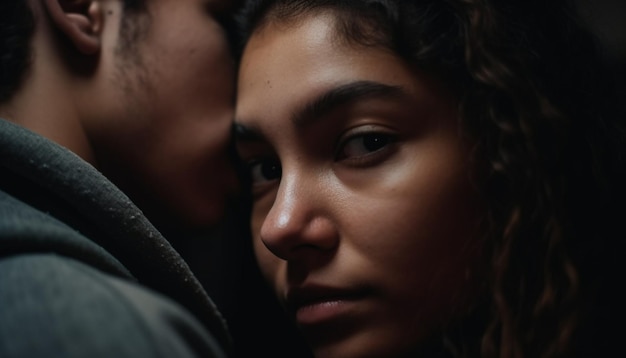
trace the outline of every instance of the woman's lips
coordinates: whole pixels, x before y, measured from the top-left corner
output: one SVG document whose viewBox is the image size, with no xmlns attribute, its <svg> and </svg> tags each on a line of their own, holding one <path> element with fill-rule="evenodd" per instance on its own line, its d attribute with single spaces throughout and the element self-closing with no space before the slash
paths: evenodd
<svg viewBox="0 0 626 358">
<path fill-rule="evenodd" d="M 350 311 L 350 307 L 354 304 L 354 300 L 337 299 L 333 299 L 302 306 L 297 309 L 295 315 L 297 323 L 301 325 L 313 325 L 329 321 L 346 314 Z"/>
<path fill-rule="evenodd" d="M 348 315 L 355 310 L 357 302 L 363 299 L 365 295 L 364 290 L 356 290 L 342 289 L 320 286 L 307 286 L 290 289 L 286 300 L 288 306 L 293 313 L 299 325 L 308 326 L 324 323 L 344 317 Z"/>
</svg>

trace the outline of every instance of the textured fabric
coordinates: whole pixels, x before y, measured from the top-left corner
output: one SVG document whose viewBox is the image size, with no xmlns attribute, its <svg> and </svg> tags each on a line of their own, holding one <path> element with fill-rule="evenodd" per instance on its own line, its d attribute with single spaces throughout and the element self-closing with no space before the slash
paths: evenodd
<svg viewBox="0 0 626 358">
<path fill-rule="evenodd" d="M 221 356 L 222 347 L 228 348 L 230 343 L 223 319 L 206 293 L 180 256 L 127 197 L 93 167 L 71 152 L 21 127 L 0 119 L 0 357 L 52 356 L 66 357 L 96 356 L 135 357 L 152 357 Z M 27 338 L 16 339 L 26 333 Z"/>
</svg>

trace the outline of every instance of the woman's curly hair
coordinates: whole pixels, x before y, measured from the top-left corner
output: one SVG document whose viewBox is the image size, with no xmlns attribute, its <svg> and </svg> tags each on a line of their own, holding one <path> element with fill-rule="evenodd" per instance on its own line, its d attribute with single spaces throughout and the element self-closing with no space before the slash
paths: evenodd
<svg viewBox="0 0 626 358">
<path fill-rule="evenodd" d="M 492 317 L 485 332 L 482 348 L 482 357 L 570 357 L 583 354 L 591 337 L 582 337 L 582 327 L 590 324 L 591 304 L 599 304 L 587 296 L 606 272 L 598 265 L 604 260 L 610 264 L 612 258 L 592 251 L 607 248 L 623 209 L 616 198 L 624 196 L 622 186 L 625 152 L 623 119 L 613 105 L 615 101 L 598 57 L 592 37 L 576 22 L 572 8 L 563 2 L 466 0 L 457 2 L 447 1 L 461 19 L 465 67 L 469 80 L 462 87 L 461 108 L 463 127 L 476 147 L 476 161 L 485 176 L 481 187 L 488 201 L 488 240 L 492 261 Z"/>
<path fill-rule="evenodd" d="M 485 249 L 490 260 L 484 301 L 475 309 L 475 316 L 460 327 L 450 328 L 446 340 L 452 356 L 516 358 L 582 357 L 597 348 L 595 338 L 603 338 L 589 326 L 602 325 L 602 312 L 596 312 L 610 279 L 607 275 L 616 265 L 616 246 L 624 237 L 624 229 L 615 234 L 621 218 L 626 218 L 624 207 L 625 130 L 623 113 L 618 113 L 609 79 L 604 73 L 595 40 L 577 19 L 573 4 L 563 1 L 515 0 L 398 0 L 280 1 L 251 1 L 242 18 L 242 46 L 254 30 L 271 21 L 290 22 L 315 11 L 331 9 L 337 15 L 338 33 L 345 39 L 364 46 L 384 46 L 414 65 L 434 73 L 451 86 L 459 96 L 460 128 L 462 134 L 472 145 L 476 180 L 488 204 L 485 220 Z"/>
</svg>

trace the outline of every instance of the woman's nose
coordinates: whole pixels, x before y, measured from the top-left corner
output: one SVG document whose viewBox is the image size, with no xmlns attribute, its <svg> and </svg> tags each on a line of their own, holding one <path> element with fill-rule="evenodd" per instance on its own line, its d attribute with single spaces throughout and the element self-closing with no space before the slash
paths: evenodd
<svg viewBox="0 0 626 358">
<path fill-rule="evenodd" d="M 283 176 L 275 200 L 260 229 L 260 237 L 266 247 L 275 255 L 285 260 L 293 260 L 306 252 L 327 251 L 334 249 L 337 245 L 339 237 L 337 228 L 331 214 L 332 210 L 327 206 L 333 201 L 328 198 L 332 194 L 325 190 L 319 190 L 320 186 L 315 179 L 309 176 L 308 178 Z"/>
</svg>

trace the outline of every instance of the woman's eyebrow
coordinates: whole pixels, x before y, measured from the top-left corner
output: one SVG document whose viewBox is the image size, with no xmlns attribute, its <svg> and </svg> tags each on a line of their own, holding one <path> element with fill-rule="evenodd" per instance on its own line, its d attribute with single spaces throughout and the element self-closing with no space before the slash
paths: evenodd
<svg viewBox="0 0 626 358">
<path fill-rule="evenodd" d="M 236 141 L 241 142 L 255 142 L 262 141 L 263 137 L 261 133 L 255 129 L 244 125 L 240 123 L 236 118 L 233 122 L 231 131 L 233 136 Z"/>
<path fill-rule="evenodd" d="M 409 97 L 408 93 L 401 87 L 370 81 L 357 81 L 338 86 L 327 91 L 310 101 L 294 112 L 292 116 L 293 123 L 298 127 L 306 126 L 312 122 L 329 114 L 339 107 L 361 100 L 375 98 L 393 98 L 400 99 Z"/>
<path fill-rule="evenodd" d="M 362 100 L 376 98 L 385 98 L 404 99 L 409 98 L 409 94 L 402 87 L 371 81 L 357 81 L 338 86 L 330 89 L 306 103 L 294 112 L 291 118 L 292 122 L 298 127 L 304 127 L 328 115 L 338 108 L 351 103 Z M 265 140 L 262 133 L 254 127 L 250 127 L 242 124 L 243 120 L 239 119 L 235 119 L 233 123 L 233 135 L 236 140 L 242 142 L 256 142 Z"/>
</svg>

